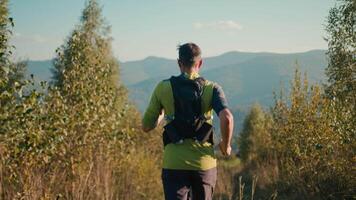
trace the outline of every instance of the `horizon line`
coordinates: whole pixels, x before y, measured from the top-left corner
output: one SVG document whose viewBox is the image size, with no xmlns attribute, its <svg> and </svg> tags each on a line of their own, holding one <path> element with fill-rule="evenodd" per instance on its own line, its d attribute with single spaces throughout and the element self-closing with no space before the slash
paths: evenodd
<svg viewBox="0 0 356 200">
<path fill-rule="evenodd" d="M 278 54 L 282 55 L 291 54 L 305 53 L 315 51 L 327 51 L 327 49 L 312 49 L 304 51 L 282 52 L 264 51 L 246 51 L 236 50 L 226 51 L 226 52 L 215 55 L 208 56 L 202 58 L 204 59 L 221 56 L 228 53 L 257 53 L 255 54 L 261 53 Z M 148 55 L 148 56 L 138 59 L 121 60 L 117 57 L 119 56 L 114 56 L 117 60 L 119 63 L 123 63 L 140 61 L 153 57 L 153 58 L 157 58 L 169 60 L 174 60 L 178 58 L 172 58 L 159 56 L 153 55 Z M 38 59 L 35 59 L 33 60 L 29 58 L 17 58 L 13 60 L 21 61 L 25 61 L 40 62 L 52 60 L 55 58 Z"/>
</svg>

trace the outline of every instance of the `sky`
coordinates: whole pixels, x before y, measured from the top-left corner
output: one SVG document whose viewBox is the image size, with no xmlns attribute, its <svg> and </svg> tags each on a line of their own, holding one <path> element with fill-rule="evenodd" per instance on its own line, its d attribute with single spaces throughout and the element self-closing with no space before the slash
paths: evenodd
<svg viewBox="0 0 356 200">
<path fill-rule="evenodd" d="M 176 46 L 188 42 L 194 42 L 200 46 L 204 57 L 219 55 L 228 51 L 271 52 L 285 53 L 306 51 L 314 49 L 327 49 L 327 44 L 323 38 L 326 36 L 325 27 L 329 9 L 335 5 L 336 0 L 193 0 L 99 0 L 103 10 L 103 14 L 112 29 L 114 55 L 121 61 L 138 60 L 150 56 L 177 58 Z M 44 60 L 54 58 L 56 48 L 60 47 L 78 22 L 86 0 L 10 0 L 10 15 L 14 18 L 15 24 L 12 44 L 16 46 L 16 59 Z"/>
</svg>

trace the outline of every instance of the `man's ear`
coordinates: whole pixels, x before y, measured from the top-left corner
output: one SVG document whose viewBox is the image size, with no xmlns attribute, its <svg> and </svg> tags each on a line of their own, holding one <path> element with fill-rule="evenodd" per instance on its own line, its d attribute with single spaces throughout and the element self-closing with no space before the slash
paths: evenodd
<svg viewBox="0 0 356 200">
<path fill-rule="evenodd" d="M 181 63 L 179 59 L 177 59 L 177 63 L 180 68 L 181 68 Z"/>
<path fill-rule="evenodd" d="M 198 64 L 198 68 L 200 69 L 203 63 L 202 59 L 201 58 Z"/>
</svg>

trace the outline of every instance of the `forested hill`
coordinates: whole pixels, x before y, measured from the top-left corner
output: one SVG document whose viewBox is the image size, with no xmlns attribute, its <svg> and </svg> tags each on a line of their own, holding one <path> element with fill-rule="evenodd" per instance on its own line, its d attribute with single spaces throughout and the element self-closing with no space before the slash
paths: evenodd
<svg viewBox="0 0 356 200">
<path fill-rule="evenodd" d="M 297 62 L 302 72 L 308 72 L 308 78 L 312 83 L 323 81 L 325 78 L 324 70 L 327 65 L 326 50 L 313 50 L 307 52 L 286 54 L 268 53 L 230 52 L 217 56 L 205 58 L 201 74 L 206 78 L 219 83 L 224 89 L 232 108 L 243 108 L 255 102 L 268 106 L 273 102 L 272 91 L 278 91 L 282 82 L 287 89 Z M 160 80 L 168 78 L 172 75 L 179 74 L 176 60 L 150 56 L 143 60 L 124 62 L 121 63 L 121 76 L 122 80 L 129 90 L 131 99 L 137 104 L 141 112 L 147 105 L 149 97 L 154 87 Z M 48 61 L 29 61 L 28 74 L 33 74 L 40 80 L 49 80 L 51 76 L 50 69 L 52 64 L 49 59 Z"/>
</svg>

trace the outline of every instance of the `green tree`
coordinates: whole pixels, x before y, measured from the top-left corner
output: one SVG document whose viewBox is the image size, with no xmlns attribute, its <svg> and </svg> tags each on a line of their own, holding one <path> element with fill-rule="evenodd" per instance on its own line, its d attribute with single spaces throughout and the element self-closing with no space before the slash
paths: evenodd
<svg viewBox="0 0 356 200">
<path fill-rule="evenodd" d="M 9 17 L 8 4 L 8 0 L 1 0 L 0 3 L 0 91 L 5 90 L 5 87 L 14 86 L 15 82 L 24 80 L 24 76 L 26 68 L 26 62 L 21 62 L 15 63 L 11 62 L 10 57 L 14 48 L 14 47 L 9 45 L 9 41 L 12 34 L 12 28 L 14 25 L 13 18 Z"/>
<path fill-rule="evenodd" d="M 330 10 L 328 18 L 328 23 L 326 28 L 328 35 L 326 39 L 328 43 L 328 48 L 329 64 L 326 71 L 329 78 L 329 84 L 327 88 L 327 91 L 330 96 L 338 99 L 340 103 L 345 104 L 348 106 L 355 106 L 356 76 L 356 36 L 355 32 L 356 28 L 356 2 L 353 0 L 341 0 L 338 5 Z"/>
<path fill-rule="evenodd" d="M 0 86 L 4 87 L 5 81 L 7 80 L 7 76 L 9 69 L 8 70 L 9 56 L 9 52 L 10 54 L 9 48 L 10 48 L 8 44 L 11 33 L 10 26 L 12 21 L 10 21 L 8 9 L 8 0 L 1 0 L 0 3 Z"/>
<path fill-rule="evenodd" d="M 152 177 L 158 170 L 158 163 L 150 153 L 154 148 L 149 151 L 143 148 L 152 145 L 146 143 L 139 128 L 138 122 L 140 122 L 139 115 L 135 108 L 128 102 L 126 90 L 119 81 L 119 68 L 118 63 L 112 54 L 111 47 L 110 27 L 106 25 L 99 5 L 96 0 L 88 0 L 82 15 L 81 20 L 65 42 L 57 51 L 57 56 L 54 61 L 53 81 L 54 85 L 50 92 L 47 106 L 55 120 L 59 119 L 56 128 L 63 137 L 63 148 L 66 152 L 62 159 L 71 167 L 67 171 L 71 179 L 67 181 L 73 185 L 69 190 L 72 198 L 92 198 L 96 199 L 108 195 L 115 199 L 123 199 L 156 198 L 160 191 L 157 187 L 159 177 Z M 154 192 L 148 190 L 152 187 L 156 187 Z M 88 185 L 80 184 L 85 180 Z M 96 172 L 88 176 L 91 171 Z"/>
<path fill-rule="evenodd" d="M 343 138 L 345 142 L 350 143 L 354 140 L 356 131 L 356 63 L 356 1 L 352 0 L 340 0 L 337 5 L 330 10 L 328 18 L 328 22 L 326 28 L 328 35 L 326 39 L 328 43 L 328 49 L 329 63 L 326 72 L 328 79 L 328 83 L 326 89 L 326 93 L 329 98 L 333 100 L 334 108 L 337 112 L 335 123 L 336 130 Z"/>
<path fill-rule="evenodd" d="M 38 159 L 31 159 L 35 155 L 45 151 L 45 144 L 43 147 L 43 131 L 41 125 L 42 118 L 40 106 L 38 100 L 41 95 L 37 92 L 33 91 L 28 92 L 26 95 L 22 95 L 22 90 L 28 81 L 24 81 L 24 73 L 26 66 L 26 62 L 14 63 L 10 60 L 13 48 L 9 44 L 9 40 L 12 33 L 11 28 L 14 22 L 9 17 L 8 4 L 8 0 L 1 0 L 0 3 L 0 109 L 0 191 L 0 199 L 11 199 L 18 195 L 23 195 L 24 183 L 27 176 L 22 176 L 26 165 L 38 161 Z M 43 158 L 41 155 L 36 157 Z"/>
<path fill-rule="evenodd" d="M 56 111 L 60 110 L 58 107 L 64 108 L 60 111 L 61 115 L 65 117 L 65 121 L 60 126 L 63 132 L 62 135 L 66 135 L 64 142 L 65 149 L 69 150 L 67 159 L 72 167 L 70 172 L 74 178 L 74 181 L 82 179 L 81 174 L 77 175 L 79 170 L 89 170 L 92 163 L 96 163 L 95 159 L 99 158 L 104 159 L 104 157 L 111 155 L 109 151 L 113 148 L 116 150 L 116 155 L 120 154 L 119 148 L 127 134 L 124 130 L 121 123 L 126 109 L 127 100 L 125 91 L 118 81 L 118 64 L 112 53 L 110 44 L 112 39 L 109 36 L 109 27 L 105 25 L 104 20 L 101 14 L 101 9 L 96 0 L 89 0 L 83 12 L 80 23 L 76 27 L 67 40 L 57 51 L 57 56 L 54 61 L 55 68 L 53 77 L 55 85 L 50 96 L 55 103 L 58 99 L 61 103 L 51 107 Z M 86 195 L 74 189 L 70 192 L 74 195 Z M 109 162 L 107 166 L 112 166 Z M 94 165 L 96 168 L 100 165 Z"/>
<path fill-rule="evenodd" d="M 101 9 L 96 0 L 88 0 L 79 25 L 77 25 L 65 43 L 57 51 L 57 56 L 54 61 L 53 86 L 49 87 L 45 96 L 36 91 L 29 91 L 21 95 L 22 87 L 32 81 L 22 81 L 24 65 L 14 65 L 13 70 L 4 70 L 0 94 L 0 199 L 133 199 L 159 199 L 162 195 L 159 177 L 160 171 L 159 167 L 160 161 L 161 146 L 157 144 L 160 139 L 159 134 L 154 137 L 142 133 L 137 122 L 141 121 L 137 109 L 128 102 L 126 90 L 119 81 L 118 64 L 111 51 L 109 29 L 101 15 Z M 5 66 L 11 66 L 11 62 L 5 59 L 8 64 Z M 0 12 L 1 16 L 8 12 Z"/>
<path fill-rule="evenodd" d="M 242 161 L 246 162 L 255 160 L 259 159 L 263 159 L 267 154 L 266 150 L 269 148 L 270 142 L 270 134 L 269 132 L 271 124 L 271 119 L 267 113 L 263 111 L 263 110 L 259 104 L 254 104 L 251 109 L 249 113 L 246 117 L 244 121 L 243 128 L 238 138 L 238 143 L 239 151 Z"/>
<path fill-rule="evenodd" d="M 81 121 L 81 124 L 68 124 L 72 134 L 79 139 L 92 136 L 96 137 L 117 134 L 117 137 L 121 135 L 119 124 L 122 118 L 124 106 L 127 102 L 126 94 L 118 79 L 118 64 L 112 54 L 110 44 L 112 39 L 108 36 L 110 28 L 104 24 L 104 20 L 101 14 L 101 9 L 96 0 L 90 0 L 83 11 L 81 22 L 75 29 L 69 37 L 66 43 L 57 50 L 57 56 L 54 61 L 54 65 L 53 78 L 55 85 L 54 91 L 58 91 L 67 107 L 65 115 L 71 118 L 67 121 Z"/>
<path fill-rule="evenodd" d="M 349 178 L 353 171 L 348 166 L 352 165 L 352 159 L 344 148 L 350 146 L 343 142 L 342 138 L 334 132 L 334 126 L 333 122 L 335 113 L 331 107 L 331 102 L 324 94 L 319 85 L 309 86 L 306 76 L 302 79 L 301 73 L 297 70 L 291 85 L 291 90 L 289 98 L 283 97 L 276 98 L 276 101 L 272 111 L 273 120 L 274 124 L 270 131 L 272 140 L 271 151 L 276 155 L 278 162 L 279 181 L 284 184 L 279 184 L 279 190 L 293 192 L 299 194 L 298 199 L 322 198 L 337 199 L 344 198 L 352 194 L 352 190 L 354 181 Z"/>
</svg>

